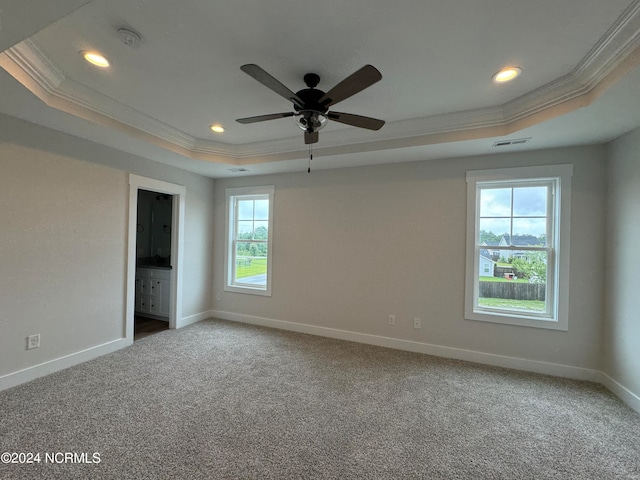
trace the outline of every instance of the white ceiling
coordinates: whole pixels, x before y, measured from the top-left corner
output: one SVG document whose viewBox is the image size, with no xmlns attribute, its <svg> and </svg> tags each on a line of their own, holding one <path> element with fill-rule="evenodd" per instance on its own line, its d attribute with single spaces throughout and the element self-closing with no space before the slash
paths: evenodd
<svg viewBox="0 0 640 480">
<path fill-rule="evenodd" d="M 293 110 L 291 104 L 239 70 L 246 63 L 257 63 L 295 92 L 304 87 L 302 76 L 312 71 L 322 77 L 318 88 L 325 91 L 367 63 L 381 71 L 383 80 L 335 106 L 337 110 L 384 119 L 388 123 L 377 133 L 333 122 L 320 132 L 320 142 L 314 145 L 314 169 L 333 168 L 607 142 L 640 124 L 640 0 L 432 0 L 408 0 L 394 4 L 381 0 L 290 0 L 215 2 L 208 0 L 48 0 L 44 9 L 36 0 L 0 1 L 0 51 L 0 112 L 211 177 L 306 170 L 308 152 L 302 133 L 291 118 L 247 125 L 237 124 L 236 118 Z M 495 85 L 490 76 L 508 64 L 521 66 L 524 74 L 511 84 Z M 79 50 L 99 50 L 113 62 L 108 70 L 99 70 L 83 61 Z M 136 30 L 145 39 L 139 48 L 132 48 L 119 41 L 116 28 L 123 26 Z M 493 142 L 507 138 L 532 138 L 526 145 L 494 148 Z M 222 124 L 227 132 L 216 135 L 208 129 L 212 123 Z M 230 173 L 240 166 L 249 172 Z"/>
</svg>

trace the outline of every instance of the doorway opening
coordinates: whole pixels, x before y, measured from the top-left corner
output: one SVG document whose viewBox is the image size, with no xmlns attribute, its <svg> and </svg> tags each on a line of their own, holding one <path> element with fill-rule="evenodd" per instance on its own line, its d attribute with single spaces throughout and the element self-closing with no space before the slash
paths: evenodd
<svg viewBox="0 0 640 480">
<path fill-rule="evenodd" d="M 138 188 L 137 209 L 136 242 L 135 308 L 134 323 L 134 341 L 169 328 L 171 277 L 172 264 L 171 259 L 171 240 L 173 195 Z"/>
<path fill-rule="evenodd" d="M 131 174 L 129 180 L 130 188 L 127 269 L 127 300 L 126 305 L 125 338 L 131 342 L 159 330 L 173 329 L 181 327 L 182 313 L 182 263 L 184 220 L 184 205 L 186 190 L 183 186 Z"/>
<path fill-rule="evenodd" d="M 169 329 L 169 325 L 167 321 L 159 320 L 144 316 L 134 315 L 134 342 L 143 338 Z"/>
</svg>

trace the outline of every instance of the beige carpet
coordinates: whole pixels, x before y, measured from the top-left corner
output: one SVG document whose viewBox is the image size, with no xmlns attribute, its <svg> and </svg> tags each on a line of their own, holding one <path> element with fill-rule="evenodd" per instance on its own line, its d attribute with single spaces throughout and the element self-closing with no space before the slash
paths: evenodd
<svg viewBox="0 0 640 480">
<path fill-rule="evenodd" d="M 601 386 L 587 383 L 513 371 L 300 334 L 211 320 L 176 331 L 165 331 L 136 342 L 132 347 L 0 393 L 0 452 L 39 452 L 40 464 L 0 464 L 0 479 L 221 479 L 225 478 L 396 479 L 640 479 L 640 417 Z M 77 454 L 65 462 L 59 453 Z M 45 454 L 55 454 L 46 463 Z"/>
</svg>

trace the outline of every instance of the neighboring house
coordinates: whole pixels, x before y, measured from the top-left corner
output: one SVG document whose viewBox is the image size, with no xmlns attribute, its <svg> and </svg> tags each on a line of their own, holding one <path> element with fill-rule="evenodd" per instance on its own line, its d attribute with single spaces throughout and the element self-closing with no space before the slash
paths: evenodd
<svg viewBox="0 0 640 480">
<path fill-rule="evenodd" d="M 513 235 L 512 237 L 508 234 L 503 234 L 498 245 L 499 246 L 535 246 L 540 245 L 540 240 L 535 235 Z M 499 253 L 499 258 L 509 259 L 510 258 L 526 258 L 527 252 L 519 250 L 497 250 Z"/>
<path fill-rule="evenodd" d="M 479 266 L 479 276 L 489 276 L 494 277 L 494 268 L 496 263 L 491 257 L 491 253 L 485 249 L 480 249 Z"/>
<path fill-rule="evenodd" d="M 487 241 L 485 240 L 480 243 L 481 246 L 483 246 L 487 247 L 486 250 L 488 254 L 487 257 L 495 261 L 498 261 L 500 257 L 500 250 L 496 248 L 498 246 L 498 242 L 492 241 Z"/>
</svg>

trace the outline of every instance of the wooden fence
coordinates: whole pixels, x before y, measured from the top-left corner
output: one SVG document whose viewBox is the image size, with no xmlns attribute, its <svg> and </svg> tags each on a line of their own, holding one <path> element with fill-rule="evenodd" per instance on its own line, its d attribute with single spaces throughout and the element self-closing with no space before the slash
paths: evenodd
<svg viewBox="0 0 640 480">
<path fill-rule="evenodd" d="M 545 300 L 545 296 L 546 284 L 536 284 L 513 282 L 487 282 L 479 281 L 479 297 L 484 298 L 497 298 L 521 300 Z"/>
<path fill-rule="evenodd" d="M 503 278 L 505 274 L 507 274 L 518 275 L 518 271 L 511 266 L 505 267 L 500 267 L 496 265 L 494 267 L 494 275 L 492 276 L 496 277 Z"/>
</svg>

